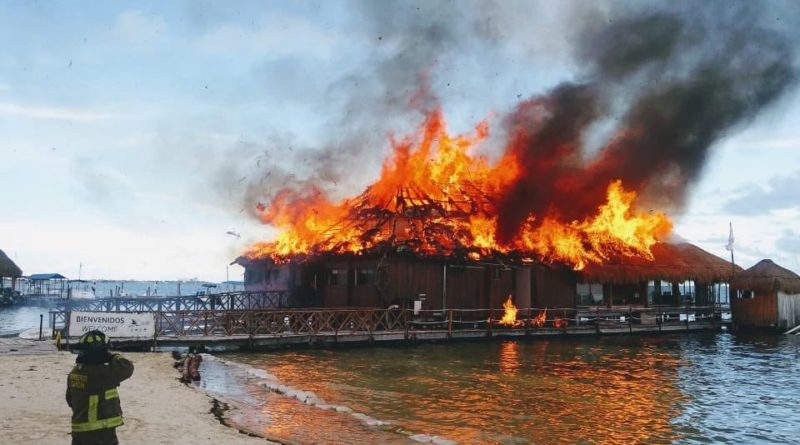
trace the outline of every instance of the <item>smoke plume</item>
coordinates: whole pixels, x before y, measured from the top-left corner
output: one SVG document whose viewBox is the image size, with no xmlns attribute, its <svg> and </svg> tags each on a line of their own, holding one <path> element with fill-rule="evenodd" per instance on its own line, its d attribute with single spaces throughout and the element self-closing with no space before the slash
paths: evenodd
<svg viewBox="0 0 800 445">
<path fill-rule="evenodd" d="M 576 76 L 541 95 L 521 99 L 516 107 L 501 117 L 503 140 L 493 139 L 498 152 L 513 154 L 523 172 L 498 198 L 498 241 L 512 240 L 530 215 L 553 215 L 569 221 L 591 213 L 603 202 L 609 182 L 620 178 L 626 189 L 639 191 L 640 204 L 663 210 L 680 210 L 692 186 L 700 178 L 714 143 L 780 98 L 797 79 L 794 53 L 787 33 L 768 27 L 759 11 L 743 2 L 711 2 L 699 4 L 618 6 L 614 3 L 567 2 L 560 8 L 529 2 L 361 2 L 359 6 L 354 27 L 373 44 L 363 68 L 332 83 L 326 97 L 337 111 L 330 124 L 332 136 L 322 144 L 302 150 L 306 172 L 299 175 L 293 162 L 271 170 L 271 179 L 250 182 L 245 193 L 249 208 L 257 201 L 268 201 L 285 188 L 323 193 L 359 171 L 375 171 L 386 151 L 386 137 L 449 98 L 437 69 L 472 66 L 481 88 L 473 91 L 476 95 L 491 89 L 495 64 L 503 62 L 503 70 L 513 66 L 505 57 L 554 51 L 549 57 L 558 61 L 568 51 Z M 599 127 L 611 123 L 612 135 L 595 150 L 587 149 L 587 137 Z M 548 21 L 536 15 L 545 6 L 559 10 L 558 33 L 546 27 Z M 521 82 L 532 73 L 518 72 Z"/>
<path fill-rule="evenodd" d="M 519 160 L 525 171 L 500 199 L 499 240 L 506 241 L 512 239 L 529 214 L 556 214 L 568 221 L 590 213 L 602 202 L 609 181 L 620 178 L 626 188 L 644 192 L 643 201 L 660 209 L 678 209 L 683 205 L 690 187 L 701 175 L 712 144 L 734 127 L 751 119 L 781 95 L 797 78 L 789 43 L 778 34 L 759 27 L 754 12 L 743 7 L 724 12 L 712 7 L 705 11 L 646 11 L 615 18 L 612 24 L 599 29 L 589 26 L 577 41 L 578 61 L 583 64 L 584 77 L 580 82 L 560 85 L 545 95 L 522 102 L 507 120 L 510 137 L 508 148 Z M 615 112 L 620 119 L 613 136 L 597 153 L 589 154 L 582 147 L 582 140 L 593 123 Z"/>
</svg>

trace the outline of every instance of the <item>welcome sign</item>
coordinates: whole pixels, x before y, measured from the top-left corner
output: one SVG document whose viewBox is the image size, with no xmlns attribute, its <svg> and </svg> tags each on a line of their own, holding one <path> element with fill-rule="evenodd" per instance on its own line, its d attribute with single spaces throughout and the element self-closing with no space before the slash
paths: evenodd
<svg viewBox="0 0 800 445">
<path fill-rule="evenodd" d="M 155 319 L 153 313 L 120 313 L 98 312 L 84 312 L 74 311 L 70 313 L 69 332 L 69 337 L 77 337 L 92 330 L 98 330 L 102 332 L 112 339 L 117 338 L 152 338 L 155 331 Z"/>
</svg>

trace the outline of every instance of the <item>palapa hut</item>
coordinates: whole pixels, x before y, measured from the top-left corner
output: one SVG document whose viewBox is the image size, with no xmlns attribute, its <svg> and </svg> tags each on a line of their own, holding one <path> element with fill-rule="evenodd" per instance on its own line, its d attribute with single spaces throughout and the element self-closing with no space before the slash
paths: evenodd
<svg viewBox="0 0 800 445">
<path fill-rule="evenodd" d="M 16 286 L 16 281 L 22 274 L 21 269 L 0 249 L 0 292 L 1 294 L 3 289 L 9 288 L 13 291 Z"/>
<path fill-rule="evenodd" d="M 731 302 L 733 320 L 736 326 L 745 327 L 764 327 L 786 329 L 792 328 L 800 324 L 800 277 L 795 273 L 776 264 L 768 259 L 764 259 L 745 271 L 735 276 L 731 284 L 735 296 Z"/>
</svg>

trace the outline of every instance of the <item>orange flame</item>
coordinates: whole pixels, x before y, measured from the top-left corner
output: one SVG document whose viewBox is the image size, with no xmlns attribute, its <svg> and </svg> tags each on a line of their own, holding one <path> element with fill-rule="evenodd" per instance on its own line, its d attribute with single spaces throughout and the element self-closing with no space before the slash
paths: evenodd
<svg viewBox="0 0 800 445">
<path fill-rule="evenodd" d="M 322 190 L 314 187 L 301 191 L 286 189 L 277 193 L 268 206 L 258 204 L 261 220 L 280 230 L 273 241 L 257 243 L 245 254 L 252 259 L 268 257 L 277 262 L 284 262 L 298 256 L 331 253 L 365 254 L 380 248 L 414 253 L 420 256 L 445 256 L 460 255 L 469 260 L 513 254 L 520 258 L 567 264 L 579 271 L 589 263 L 601 263 L 615 254 L 653 258 L 649 248 L 671 231 L 671 221 L 662 213 L 635 212 L 636 192 L 625 190 L 620 180 L 610 180 L 605 201 L 594 213 L 580 220 L 564 221 L 556 214 L 531 215 L 512 241 L 500 244 L 496 235 L 498 214 L 493 203 L 513 180 L 523 174 L 513 153 L 509 152 L 493 165 L 486 158 L 473 153 L 474 147 L 488 136 L 488 125 L 484 122 L 479 124 L 472 135 L 449 136 L 441 111 L 436 110 L 429 115 L 418 135 L 392 141 L 393 155 L 385 161 L 379 178 L 360 195 L 337 203 L 330 201 Z"/>
<path fill-rule="evenodd" d="M 513 303 L 512 299 L 512 295 L 509 294 L 507 301 L 503 305 L 504 310 L 504 314 L 502 318 L 498 321 L 499 324 L 510 327 L 514 327 L 521 326 L 523 322 L 517 320 L 517 314 L 518 310 Z"/>
<path fill-rule="evenodd" d="M 530 320 L 530 326 L 536 328 L 541 328 L 545 326 L 546 320 L 547 309 L 544 309 L 544 310 Z"/>
</svg>

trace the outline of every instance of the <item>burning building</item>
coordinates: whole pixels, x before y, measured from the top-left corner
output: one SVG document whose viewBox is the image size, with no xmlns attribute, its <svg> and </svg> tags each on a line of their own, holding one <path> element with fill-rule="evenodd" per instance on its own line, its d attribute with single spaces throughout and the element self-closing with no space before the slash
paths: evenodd
<svg viewBox="0 0 800 445">
<path fill-rule="evenodd" d="M 512 236 L 502 235 L 502 204 L 522 173 L 514 150 L 493 165 L 485 158 L 468 153 L 486 134 L 485 124 L 479 125 L 473 135 L 449 136 L 440 112 L 431 112 L 421 130 L 421 138 L 394 142 L 394 156 L 384 164 L 380 178 L 357 197 L 331 203 L 322 191 L 314 188 L 303 193 L 282 190 L 269 206 L 260 205 L 262 219 L 284 230 L 274 241 L 258 244 L 237 261 L 245 267 L 245 289 L 289 291 L 291 306 L 366 307 L 412 306 L 415 300 L 424 308 L 438 310 L 445 308 L 472 309 L 500 308 L 510 293 L 517 307 L 570 308 L 582 306 L 683 305 L 690 296 L 692 304 L 713 302 L 713 295 L 707 286 L 729 280 L 732 265 L 692 245 L 666 243 L 672 224 L 664 213 L 635 211 L 636 191 L 626 191 L 621 181 L 612 179 L 603 189 L 593 210 L 575 219 L 565 219 L 574 197 L 565 191 L 565 202 L 547 207 L 543 214 L 528 214 Z M 694 282 L 687 291 L 685 282 Z"/>
<path fill-rule="evenodd" d="M 711 301 L 736 268 L 721 259 L 687 243 L 673 242 L 668 212 L 683 208 L 690 187 L 700 178 L 714 143 L 780 98 L 797 80 L 793 54 L 785 36 L 759 25 L 753 10 L 716 5 L 701 15 L 695 8 L 623 8 L 612 18 L 602 18 L 575 37 L 577 75 L 542 94 L 523 99 L 500 118 L 500 137 L 489 139 L 489 123 L 481 122 L 468 134 L 450 135 L 429 82 L 407 101 L 414 110 L 424 112 L 424 123 L 408 137 L 391 140 L 392 150 L 379 175 L 360 195 L 334 200 L 322 185 L 333 178 L 314 174 L 293 183 L 281 182 L 268 190 L 256 211 L 261 221 L 280 230 L 274 240 L 255 244 L 237 261 L 245 266 L 247 290 L 287 290 L 292 306 L 383 307 L 421 302 L 427 308 L 500 308 L 511 293 L 517 307 L 629 306 L 702 304 Z M 366 115 L 342 123 L 348 131 L 360 121 L 383 122 L 387 110 L 371 104 L 401 105 L 402 92 L 414 89 L 407 83 L 440 56 L 431 49 L 445 50 L 468 41 L 480 26 L 463 26 L 463 21 L 422 14 L 393 30 L 399 54 L 375 73 L 393 73 L 377 82 L 388 91 L 386 97 L 365 96 L 360 89 L 352 95 Z M 353 160 L 346 143 L 320 150 L 311 164 L 327 172 L 333 159 Z M 588 144 L 589 134 L 610 126 L 600 144 Z"/>
</svg>

